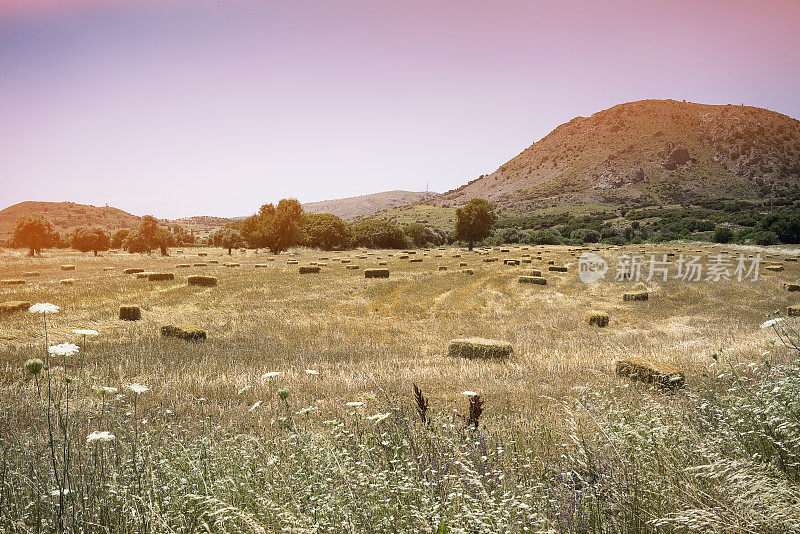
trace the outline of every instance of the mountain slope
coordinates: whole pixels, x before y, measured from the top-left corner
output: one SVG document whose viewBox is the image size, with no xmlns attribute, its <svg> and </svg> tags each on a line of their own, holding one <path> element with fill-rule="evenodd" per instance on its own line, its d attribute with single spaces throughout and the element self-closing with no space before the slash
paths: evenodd
<svg viewBox="0 0 800 534">
<path fill-rule="evenodd" d="M 110 231 L 122 228 L 130 228 L 138 226 L 140 218 L 117 208 L 107 206 L 99 207 L 69 202 L 53 202 L 25 201 L 0 210 L 0 239 L 7 239 L 12 236 L 18 218 L 23 215 L 40 214 L 50 220 L 56 230 L 63 234 L 75 229 L 80 226 L 99 226 Z"/>
<path fill-rule="evenodd" d="M 436 193 L 428 192 L 418 192 L 396 190 L 378 193 L 346 198 L 309 203 L 303 204 L 304 212 L 309 213 L 329 213 L 336 215 L 345 220 L 351 220 L 361 216 L 369 215 L 382 210 L 415 203 L 436 196 Z"/>
<path fill-rule="evenodd" d="M 793 197 L 800 194 L 800 121 L 773 111 L 748 106 L 708 105 L 667 100 L 644 100 L 619 105 L 587 117 L 578 117 L 562 125 L 490 174 L 423 203 L 447 207 L 462 204 L 472 197 L 484 197 L 500 206 L 528 209 L 587 204 L 619 204 L 690 201 L 695 198 L 761 199 L 771 195 Z"/>
</svg>

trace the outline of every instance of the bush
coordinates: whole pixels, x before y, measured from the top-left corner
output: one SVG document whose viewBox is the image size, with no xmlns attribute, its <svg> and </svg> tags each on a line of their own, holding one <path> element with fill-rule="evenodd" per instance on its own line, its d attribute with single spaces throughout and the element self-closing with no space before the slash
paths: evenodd
<svg viewBox="0 0 800 534">
<path fill-rule="evenodd" d="M 596 243 L 600 241 L 601 235 L 599 231 L 591 229 L 587 229 L 583 228 L 571 232 L 569 237 L 582 243 Z"/>
<path fill-rule="evenodd" d="M 536 245 L 558 245 L 562 244 L 562 238 L 552 230 L 537 230 L 528 233 L 527 237 L 525 239 L 525 243 Z"/>
<path fill-rule="evenodd" d="M 355 246 L 370 248 L 401 249 L 407 248 L 411 246 L 411 241 L 407 238 L 402 229 L 398 226 L 383 220 L 366 220 L 355 223 L 351 225 Z"/>
<path fill-rule="evenodd" d="M 353 238 L 353 233 L 349 225 L 340 218 L 331 214 L 311 214 L 306 215 L 305 226 L 304 244 L 309 247 L 325 250 L 344 250 L 350 248 Z"/>
<path fill-rule="evenodd" d="M 734 233 L 730 228 L 726 227 L 718 227 L 714 232 L 712 240 L 716 243 L 728 243 L 732 240 Z"/>
</svg>

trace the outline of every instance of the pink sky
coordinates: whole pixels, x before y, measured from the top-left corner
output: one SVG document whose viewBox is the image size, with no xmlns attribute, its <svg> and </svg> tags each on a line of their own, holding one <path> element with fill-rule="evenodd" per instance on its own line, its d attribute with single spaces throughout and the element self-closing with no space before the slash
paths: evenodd
<svg viewBox="0 0 800 534">
<path fill-rule="evenodd" d="M 170 218 L 203 214 L 223 216 L 247 215 L 263 204 L 291 195 L 305 202 L 396 189 L 445 191 L 493 170 L 559 124 L 626 101 L 648 98 L 673 98 L 714 104 L 745 103 L 800 117 L 800 1 L 548 1 L 354 1 L 178 0 L 96 1 L 0 0 L 0 208 L 25 200 L 45 200 L 114 205 L 131 212 Z"/>
</svg>

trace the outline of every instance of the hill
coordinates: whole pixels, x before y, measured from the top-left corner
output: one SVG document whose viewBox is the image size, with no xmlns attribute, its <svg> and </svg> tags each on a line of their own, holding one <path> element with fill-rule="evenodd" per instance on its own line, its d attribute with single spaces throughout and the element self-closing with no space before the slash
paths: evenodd
<svg viewBox="0 0 800 534">
<path fill-rule="evenodd" d="M 722 198 L 736 200 L 756 200 L 770 198 L 795 198 L 800 196 L 800 121 L 773 111 L 749 106 L 709 105 L 668 100 L 644 100 L 617 105 L 588 117 L 578 117 L 560 126 L 491 173 L 422 203 L 445 207 L 461 205 L 473 196 L 487 198 L 498 206 L 528 209 L 591 204 L 614 205 L 681 203 L 699 199 Z"/>
<path fill-rule="evenodd" d="M 395 190 L 353 197 L 302 204 L 306 213 L 330 213 L 336 215 L 345 220 L 352 220 L 364 216 L 370 215 L 379 211 L 405 205 L 411 204 L 437 196 L 438 193 Z"/>
<path fill-rule="evenodd" d="M 130 228 L 138 226 L 140 218 L 117 208 L 107 206 L 99 207 L 69 202 L 53 202 L 25 201 L 0 210 L 0 239 L 9 239 L 12 235 L 18 218 L 23 215 L 40 214 L 50 220 L 56 230 L 63 234 L 71 231 L 80 226 L 99 226 L 110 231 L 122 228 Z"/>
</svg>

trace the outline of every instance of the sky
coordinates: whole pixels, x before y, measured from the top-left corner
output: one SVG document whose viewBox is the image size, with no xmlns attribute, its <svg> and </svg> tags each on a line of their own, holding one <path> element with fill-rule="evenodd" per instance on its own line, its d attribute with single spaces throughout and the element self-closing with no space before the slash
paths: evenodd
<svg viewBox="0 0 800 534">
<path fill-rule="evenodd" d="M 118 207 L 134 214 L 173 218 L 196 215 L 243 216 L 287 196 L 308 202 L 396 189 L 446 191 L 493 170 L 562 123 L 624 102 L 649 98 L 668 98 L 713 104 L 745 103 L 800 118 L 800 0 L 679 0 L 665 1 L 531 0 L 0 0 L 0 209 L 25 200 L 65 201 Z"/>
</svg>

